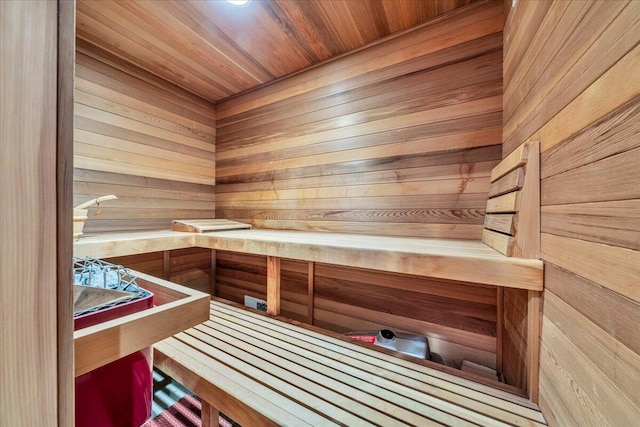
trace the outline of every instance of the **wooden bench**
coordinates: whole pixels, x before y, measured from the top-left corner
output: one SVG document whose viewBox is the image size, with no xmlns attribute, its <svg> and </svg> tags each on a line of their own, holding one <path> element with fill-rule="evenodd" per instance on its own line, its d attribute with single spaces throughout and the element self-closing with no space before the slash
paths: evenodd
<svg viewBox="0 0 640 427">
<path fill-rule="evenodd" d="M 416 363 L 398 358 L 333 336 L 289 323 L 214 299 L 211 303 L 211 319 L 206 322 L 155 345 L 154 364 L 198 394 L 203 401 L 203 417 L 213 425 L 217 424 L 216 409 L 244 426 L 283 425 L 288 426 L 419 426 L 437 425 L 526 426 L 546 425 L 538 407 L 524 398 Z"/>
<path fill-rule="evenodd" d="M 534 405 L 521 397 L 511 396 L 494 388 L 477 384 L 423 365 L 406 361 L 323 334 L 288 324 L 272 318 L 212 302 L 211 319 L 201 325 L 156 345 L 156 364 L 197 393 L 206 401 L 244 425 L 470 425 L 535 425 L 544 421 Z M 330 264 L 491 285 L 503 288 L 522 289 L 528 291 L 526 353 L 528 396 L 537 403 L 538 360 L 540 319 L 540 297 L 543 286 L 543 264 L 536 258 L 539 250 L 539 157 L 536 144 L 528 144 L 503 160 L 492 173 L 492 189 L 483 241 L 408 238 L 273 230 L 237 230 L 206 233 L 160 231 L 86 237 L 74 245 L 75 256 L 111 257 L 196 246 L 211 249 L 267 256 L 267 304 L 269 313 L 278 316 L 280 303 L 280 259 L 285 258 Z"/>
<path fill-rule="evenodd" d="M 543 263 L 539 260 L 507 257 L 478 240 L 434 239 L 364 235 L 339 233 L 252 229 L 224 231 L 200 234 L 163 230 L 89 235 L 74 243 L 74 256 L 91 256 L 99 258 L 117 257 L 152 252 L 196 247 L 329 264 L 348 266 L 374 270 L 499 286 L 541 291 L 543 287 Z"/>
</svg>

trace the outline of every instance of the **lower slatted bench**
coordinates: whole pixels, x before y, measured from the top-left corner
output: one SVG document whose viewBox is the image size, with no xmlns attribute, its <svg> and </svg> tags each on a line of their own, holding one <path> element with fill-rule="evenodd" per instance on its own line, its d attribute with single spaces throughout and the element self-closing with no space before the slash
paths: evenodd
<svg viewBox="0 0 640 427">
<path fill-rule="evenodd" d="M 242 308 L 213 299 L 211 303 L 210 320 L 155 345 L 154 364 L 198 394 L 203 399 L 203 419 L 219 410 L 244 426 L 280 425 L 291 426 L 427 426 L 432 425 L 529 426 L 544 425 L 544 419 L 536 406 L 524 398 L 425 366 Z"/>
</svg>

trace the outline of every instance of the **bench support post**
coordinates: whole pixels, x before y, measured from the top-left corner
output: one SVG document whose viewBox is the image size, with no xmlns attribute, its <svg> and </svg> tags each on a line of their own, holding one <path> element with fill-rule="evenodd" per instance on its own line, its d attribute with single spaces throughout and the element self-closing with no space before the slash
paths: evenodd
<svg viewBox="0 0 640 427">
<path fill-rule="evenodd" d="M 281 281 L 280 258 L 272 256 L 267 256 L 267 313 L 271 315 L 278 316 L 280 313 L 280 285 Z"/>
<path fill-rule="evenodd" d="M 217 292 L 216 287 L 216 269 L 217 265 L 216 254 L 216 250 L 212 249 L 211 252 L 211 294 L 212 296 L 216 296 Z"/>
<path fill-rule="evenodd" d="M 496 292 L 497 299 L 496 304 L 497 321 L 496 324 L 496 369 L 499 377 L 503 376 L 502 375 L 503 369 L 503 341 L 504 307 L 504 288 L 500 287 L 497 287 Z"/>
<path fill-rule="evenodd" d="M 527 316 L 527 353 L 526 357 L 527 365 L 527 393 L 532 402 L 537 404 L 539 400 L 539 367 L 540 345 L 541 313 L 541 292 L 529 290 L 528 293 Z"/>
<path fill-rule="evenodd" d="M 219 427 L 219 411 L 212 406 L 208 403 L 203 400 L 201 402 L 201 423 L 202 427 Z"/>
<path fill-rule="evenodd" d="M 166 250 L 164 251 L 163 252 L 163 279 L 165 280 L 169 280 L 170 278 L 170 251 Z"/>
<path fill-rule="evenodd" d="M 308 262 L 308 288 L 307 293 L 308 301 L 308 323 L 312 325 L 314 324 L 314 302 L 315 270 L 315 262 Z"/>
</svg>

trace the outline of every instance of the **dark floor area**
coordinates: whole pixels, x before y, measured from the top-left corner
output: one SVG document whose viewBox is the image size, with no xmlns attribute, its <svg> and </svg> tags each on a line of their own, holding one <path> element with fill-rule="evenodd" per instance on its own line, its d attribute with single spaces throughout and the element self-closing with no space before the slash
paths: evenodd
<svg viewBox="0 0 640 427">
<path fill-rule="evenodd" d="M 155 425 L 160 426 L 185 427 L 193 427 L 201 425 L 198 420 L 188 417 L 181 416 L 181 411 L 197 412 L 199 417 L 199 398 L 195 394 L 160 370 L 154 368 L 153 373 L 153 389 L 152 412 L 152 420 L 156 421 Z M 240 427 L 240 425 L 227 418 L 224 414 L 221 414 L 220 427 Z M 188 396 L 194 397 L 197 400 L 184 398 Z M 194 408 L 195 404 L 198 408 Z"/>
</svg>

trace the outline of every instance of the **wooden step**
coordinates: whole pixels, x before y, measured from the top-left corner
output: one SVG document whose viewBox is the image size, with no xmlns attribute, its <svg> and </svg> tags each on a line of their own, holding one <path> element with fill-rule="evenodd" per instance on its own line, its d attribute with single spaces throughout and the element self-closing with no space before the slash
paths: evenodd
<svg viewBox="0 0 640 427">
<path fill-rule="evenodd" d="M 210 320 L 162 342 L 157 344 L 155 362 L 160 368 L 190 388 L 204 400 L 243 425 L 352 425 L 365 426 L 408 425 L 419 426 L 438 425 L 527 426 L 544 425 L 544 420 L 537 407 L 524 398 L 444 372 L 332 336 L 225 303 L 215 298 L 211 303 Z"/>
</svg>

